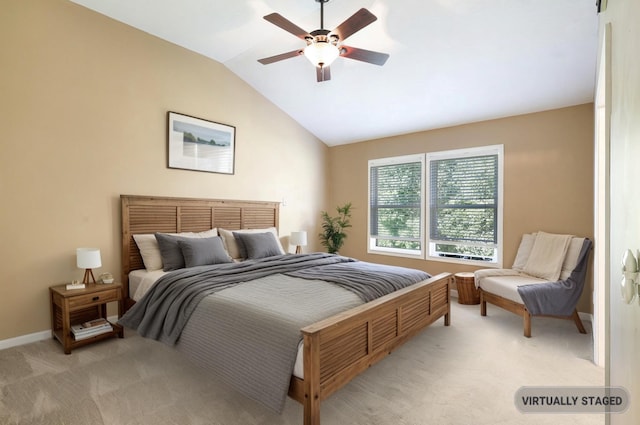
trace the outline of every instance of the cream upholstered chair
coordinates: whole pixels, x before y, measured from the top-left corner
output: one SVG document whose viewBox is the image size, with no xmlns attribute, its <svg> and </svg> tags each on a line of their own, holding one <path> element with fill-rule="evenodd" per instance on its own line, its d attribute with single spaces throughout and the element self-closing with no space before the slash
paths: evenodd
<svg viewBox="0 0 640 425">
<path fill-rule="evenodd" d="M 487 303 L 493 304 L 523 317 L 524 337 L 531 337 L 531 316 L 548 316 L 574 320 L 579 332 L 587 333 L 576 309 L 576 305 L 582 293 L 586 276 L 589 254 L 593 243 L 587 238 L 574 237 L 569 235 L 556 235 L 543 232 L 523 235 L 512 269 L 485 269 L 476 271 L 474 275 L 476 287 L 479 288 L 481 316 L 487 316 Z"/>
</svg>

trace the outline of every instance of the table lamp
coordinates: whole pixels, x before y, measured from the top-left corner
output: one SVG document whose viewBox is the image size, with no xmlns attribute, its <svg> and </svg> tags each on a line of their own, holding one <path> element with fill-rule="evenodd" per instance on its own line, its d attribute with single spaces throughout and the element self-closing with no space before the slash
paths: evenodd
<svg viewBox="0 0 640 425">
<path fill-rule="evenodd" d="M 101 267 L 101 261 L 100 250 L 96 248 L 77 248 L 77 267 L 85 269 L 83 281 L 84 284 L 90 283 L 88 278 L 91 277 L 92 283 L 96 283 L 94 276 L 92 272 L 92 268 Z"/>
<path fill-rule="evenodd" d="M 307 232 L 305 231 L 295 231 L 297 232 L 292 232 L 290 238 L 290 244 L 295 245 L 296 249 L 295 253 L 297 254 L 301 254 L 302 252 L 302 247 L 307 245 Z"/>
</svg>

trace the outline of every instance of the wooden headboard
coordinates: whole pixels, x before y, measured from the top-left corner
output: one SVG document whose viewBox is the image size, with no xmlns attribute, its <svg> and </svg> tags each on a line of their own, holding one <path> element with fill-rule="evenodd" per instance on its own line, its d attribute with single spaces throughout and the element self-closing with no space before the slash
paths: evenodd
<svg viewBox="0 0 640 425">
<path fill-rule="evenodd" d="M 130 271 L 145 268 L 137 246 L 133 238 L 133 234 L 151 234 L 157 232 L 169 233 L 192 232 L 198 232 L 220 227 L 231 230 L 274 227 L 279 228 L 279 202 L 248 201 L 147 196 L 121 195 L 122 233 L 122 278 L 125 299 L 129 299 L 128 276 Z"/>
</svg>

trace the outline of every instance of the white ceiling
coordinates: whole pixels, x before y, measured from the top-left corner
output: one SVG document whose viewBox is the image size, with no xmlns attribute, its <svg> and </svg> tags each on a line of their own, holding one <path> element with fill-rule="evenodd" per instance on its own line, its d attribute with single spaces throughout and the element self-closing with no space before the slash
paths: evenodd
<svg viewBox="0 0 640 425">
<path fill-rule="evenodd" d="M 363 6 L 379 19 L 347 39 L 347 45 L 391 54 L 383 67 L 340 57 L 331 66 L 331 81 L 317 83 L 313 66 L 302 56 L 267 65 L 258 64 L 258 59 L 304 47 L 304 41 L 262 19 L 274 11 L 309 32 L 320 28 L 320 3 L 310 0 L 71 0 L 112 18 L 211 58 L 223 64 L 329 146 L 575 105 L 593 101 L 597 44 L 597 18 L 595 0 L 332 0 L 324 5 L 324 28 L 333 29 Z"/>
</svg>

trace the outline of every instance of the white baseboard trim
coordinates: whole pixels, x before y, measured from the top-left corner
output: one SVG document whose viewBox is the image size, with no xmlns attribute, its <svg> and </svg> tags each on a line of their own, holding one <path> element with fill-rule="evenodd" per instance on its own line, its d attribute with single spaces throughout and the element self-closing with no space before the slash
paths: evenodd
<svg viewBox="0 0 640 425">
<path fill-rule="evenodd" d="M 50 329 L 42 331 L 3 340 L 0 340 L 0 350 L 2 350 L 18 346 L 41 341 L 52 338 L 52 334 Z M 118 320 L 118 316 L 109 316 L 107 320 L 114 322 Z"/>
<path fill-rule="evenodd" d="M 3 340 L 0 340 L 0 350 L 1 350 L 40 341 L 52 338 L 51 330 L 46 330 L 38 332 L 7 339 Z"/>
</svg>

